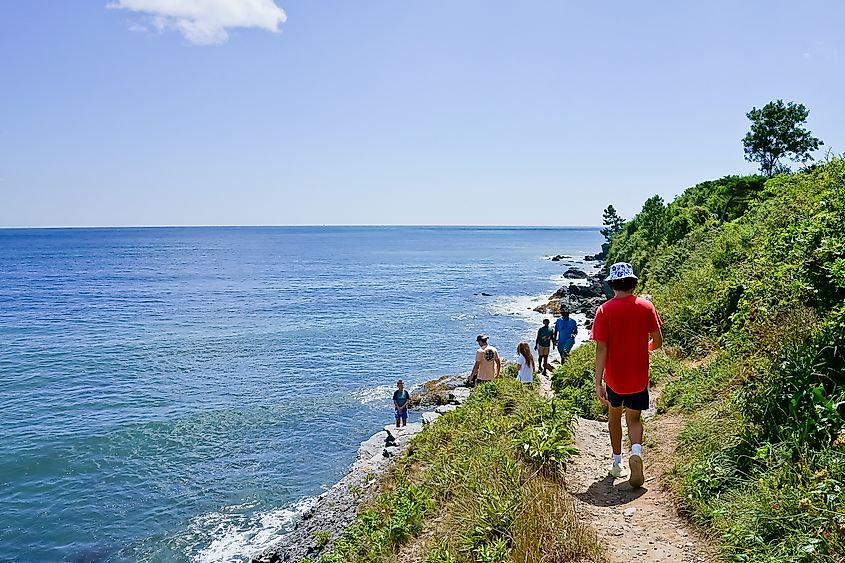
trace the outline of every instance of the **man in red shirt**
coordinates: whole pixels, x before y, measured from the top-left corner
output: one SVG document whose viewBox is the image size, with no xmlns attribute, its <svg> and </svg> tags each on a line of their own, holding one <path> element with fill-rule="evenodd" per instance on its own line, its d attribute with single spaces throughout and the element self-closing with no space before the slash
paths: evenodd
<svg viewBox="0 0 845 563">
<path fill-rule="evenodd" d="M 638 282 L 632 267 L 629 263 L 616 263 L 611 266 L 607 280 L 614 293 L 614 297 L 603 304 L 597 311 L 591 337 L 596 343 L 595 380 L 596 393 L 601 401 L 608 406 L 608 425 L 613 456 L 612 468 L 609 473 L 614 477 L 619 477 L 623 474 L 621 449 L 622 433 L 621 419 L 624 411 L 631 445 L 629 484 L 633 487 L 640 487 L 644 481 L 642 455 L 643 426 L 640 418 L 641 412 L 649 407 L 648 385 L 649 381 L 649 350 L 661 348 L 663 342 L 658 314 L 650 301 L 632 294 Z"/>
</svg>

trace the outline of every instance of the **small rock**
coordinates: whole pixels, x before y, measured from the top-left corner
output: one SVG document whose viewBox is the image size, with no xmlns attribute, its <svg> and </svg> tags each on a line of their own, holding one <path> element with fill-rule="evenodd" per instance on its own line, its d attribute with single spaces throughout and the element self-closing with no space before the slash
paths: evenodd
<svg viewBox="0 0 845 563">
<path fill-rule="evenodd" d="M 422 424 L 427 425 L 432 423 L 441 416 L 441 414 L 436 412 L 424 412 L 422 415 Z"/>
<path fill-rule="evenodd" d="M 623 516 L 627 518 L 632 516 L 636 511 L 636 507 L 632 507 L 625 509 L 623 512 Z"/>
<path fill-rule="evenodd" d="M 466 387 L 459 387 L 454 389 L 449 392 L 449 398 L 450 402 L 459 404 L 465 401 L 469 397 L 470 393 L 470 389 Z"/>
<path fill-rule="evenodd" d="M 585 279 L 589 276 L 587 273 L 579 269 L 570 267 L 570 268 L 566 270 L 563 274 L 564 278 L 571 279 Z"/>
</svg>

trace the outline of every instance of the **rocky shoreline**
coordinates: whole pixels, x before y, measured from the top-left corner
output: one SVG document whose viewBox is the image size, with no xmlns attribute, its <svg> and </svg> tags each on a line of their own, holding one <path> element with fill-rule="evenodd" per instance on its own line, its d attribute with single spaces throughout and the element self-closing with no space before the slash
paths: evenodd
<svg viewBox="0 0 845 563">
<path fill-rule="evenodd" d="M 463 384 L 469 374 L 442 377 L 428 382 L 411 392 L 411 408 L 435 407 L 422 412 L 422 422 L 409 424 L 399 430 L 392 424 L 388 425 L 360 445 L 356 458 L 349 471 L 339 482 L 319 496 L 294 524 L 293 529 L 284 536 L 273 546 L 251 558 L 251 563 L 266 563 L 299 562 L 305 557 L 315 561 L 331 548 L 332 544 L 354 520 L 360 507 L 376 497 L 379 492 L 380 477 L 386 472 L 392 459 L 404 451 L 413 437 L 444 413 L 455 409 L 469 397 L 470 389 Z"/>
<path fill-rule="evenodd" d="M 361 443 L 356 458 L 349 471 L 339 482 L 319 496 L 294 524 L 292 530 L 286 534 L 274 545 L 251 558 L 251 563 L 269 563 L 298 562 L 305 558 L 315 561 L 330 550 L 332 544 L 354 520 L 360 508 L 378 495 L 380 478 L 388 469 L 392 459 L 404 451 L 413 437 L 444 413 L 457 408 L 469 397 L 470 389 L 464 385 L 468 374 L 442 376 L 426 382 L 411 391 L 411 409 L 422 410 L 422 422 L 410 424 L 399 430 L 391 424 Z M 551 261 L 562 262 L 566 269 L 561 276 L 571 281 L 554 292 L 546 303 L 535 308 L 537 312 L 558 315 L 561 306 L 566 306 L 572 313 L 585 314 L 587 329 L 591 326 L 596 310 L 608 298 L 608 291 L 601 271 L 603 263 L 597 257 L 589 256 L 580 261 L 570 256 L 557 255 L 548 257 Z"/>
<path fill-rule="evenodd" d="M 568 284 L 561 287 L 550 296 L 547 303 L 537 306 L 534 310 L 538 312 L 558 316 L 562 305 L 571 313 L 585 315 L 585 326 L 590 329 L 598 307 L 612 296 L 612 292 L 604 281 L 604 276 L 602 272 L 603 262 L 598 256 L 585 256 L 583 260 L 575 260 L 571 257 L 558 255 L 547 258 L 552 261 L 560 261 L 567 269 L 562 273 L 563 278 L 570 280 Z"/>
</svg>

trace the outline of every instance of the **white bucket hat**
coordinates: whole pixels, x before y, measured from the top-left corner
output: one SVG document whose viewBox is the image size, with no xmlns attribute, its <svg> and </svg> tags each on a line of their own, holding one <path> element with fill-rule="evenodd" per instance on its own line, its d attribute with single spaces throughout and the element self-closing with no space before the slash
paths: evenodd
<svg viewBox="0 0 845 563">
<path fill-rule="evenodd" d="M 611 265 L 607 280 L 612 281 L 625 278 L 629 278 L 638 279 L 634 272 L 632 265 L 624 262 L 620 262 Z"/>
</svg>

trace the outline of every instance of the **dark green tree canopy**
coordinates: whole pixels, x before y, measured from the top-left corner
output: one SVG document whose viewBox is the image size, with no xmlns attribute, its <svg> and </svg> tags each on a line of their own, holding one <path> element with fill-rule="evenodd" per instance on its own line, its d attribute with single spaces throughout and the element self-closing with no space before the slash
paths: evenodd
<svg viewBox="0 0 845 563">
<path fill-rule="evenodd" d="M 785 103 L 781 100 L 769 103 L 759 109 L 755 107 L 746 115 L 751 122 L 751 128 L 743 139 L 743 143 L 746 160 L 759 163 L 761 172 L 770 177 L 775 173 L 789 170 L 780 160 L 788 157 L 791 161 L 805 163 L 813 158 L 809 152 L 817 149 L 824 143 L 812 135 L 810 131 L 801 127 L 806 122 L 809 112 L 804 105 L 793 102 Z"/>
<path fill-rule="evenodd" d="M 605 228 L 601 229 L 600 232 L 605 238 L 609 243 L 614 236 L 622 231 L 625 221 L 618 213 L 615 209 L 613 205 L 609 205 L 603 212 L 603 224 Z"/>
</svg>

